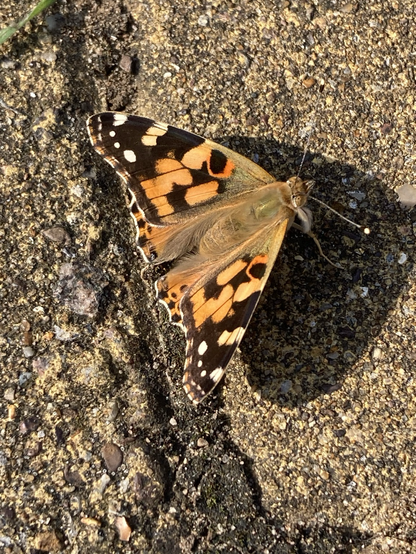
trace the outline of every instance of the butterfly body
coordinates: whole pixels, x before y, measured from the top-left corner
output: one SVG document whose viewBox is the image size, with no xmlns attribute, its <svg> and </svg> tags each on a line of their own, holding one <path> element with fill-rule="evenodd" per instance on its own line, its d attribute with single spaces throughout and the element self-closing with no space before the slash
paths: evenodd
<svg viewBox="0 0 416 554">
<path fill-rule="evenodd" d="M 200 402 L 218 383 L 243 336 L 277 256 L 286 232 L 297 215 L 304 231 L 310 232 L 311 214 L 305 206 L 312 182 L 293 177 L 286 182 L 276 182 L 273 177 L 253 162 L 223 146 L 188 132 L 141 117 L 110 112 L 94 115 L 89 119 L 88 126 L 91 142 L 127 183 L 131 197 L 130 207 L 136 224 L 138 245 L 145 261 L 156 263 L 178 260 L 177 264 L 163 277 L 156 282 L 157 297 L 168 309 L 172 322 L 181 326 L 186 336 L 186 357 L 184 375 L 184 388 L 194 404 Z"/>
</svg>

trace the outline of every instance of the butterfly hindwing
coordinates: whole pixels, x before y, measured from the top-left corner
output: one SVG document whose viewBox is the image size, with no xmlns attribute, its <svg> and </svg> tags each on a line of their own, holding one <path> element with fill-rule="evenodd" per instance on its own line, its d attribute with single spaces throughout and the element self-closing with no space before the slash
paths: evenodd
<svg viewBox="0 0 416 554">
<path fill-rule="evenodd" d="M 279 250 L 285 234 L 288 220 L 284 221 L 270 232 L 259 232 L 257 236 L 248 240 L 224 259 L 216 259 L 204 265 L 197 266 L 182 271 L 180 265 L 157 282 L 158 297 L 169 309 L 172 321 L 182 326 L 186 337 L 186 357 L 183 382 L 186 392 L 194 403 L 200 402 L 216 385 L 222 377 L 228 364 L 243 336 L 257 304 Z"/>
</svg>

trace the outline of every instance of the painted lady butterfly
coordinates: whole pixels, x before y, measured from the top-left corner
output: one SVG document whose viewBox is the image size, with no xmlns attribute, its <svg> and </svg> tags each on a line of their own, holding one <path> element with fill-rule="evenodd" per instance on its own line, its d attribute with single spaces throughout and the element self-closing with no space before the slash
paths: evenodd
<svg viewBox="0 0 416 554">
<path fill-rule="evenodd" d="M 92 145 L 127 183 L 131 197 L 130 207 L 136 224 L 138 245 L 145 261 L 159 264 L 174 259 L 180 260 L 167 274 L 156 282 L 157 297 L 168 309 L 172 322 L 181 326 L 186 336 L 186 357 L 183 382 L 188 397 L 197 405 L 219 382 L 243 336 L 279 251 L 286 232 L 297 216 L 303 231 L 310 232 L 312 217 L 305 205 L 313 183 L 293 176 L 286 182 L 276 182 L 272 176 L 253 162 L 225 147 L 186 131 L 142 117 L 117 113 L 100 113 L 88 118 L 88 129 Z"/>
</svg>

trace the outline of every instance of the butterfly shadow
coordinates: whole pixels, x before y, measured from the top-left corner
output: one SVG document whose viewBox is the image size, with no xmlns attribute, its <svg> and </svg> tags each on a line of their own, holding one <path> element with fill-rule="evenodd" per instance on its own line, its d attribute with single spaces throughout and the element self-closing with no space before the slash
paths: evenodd
<svg viewBox="0 0 416 554">
<path fill-rule="evenodd" d="M 368 354 L 385 322 L 387 315 L 406 286 L 407 268 L 398 263 L 399 252 L 406 239 L 405 231 L 410 225 L 409 214 L 400 208 L 393 193 L 376 177 L 364 173 L 349 165 L 326 160 L 322 155 L 308 151 L 301 169 L 301 177 L 316 181 L 314 195 L 354 221 L 370 228 L 371 233 L 366 235 L 311 199 L 309 205 L 314 213 L 314 231 L 326 256 L 341 268 L 332 267 L 319 253 L 317 246 L 311 238 L 294 229 L 288 232 L 274 268 L 241 345 L 241 358 L 248 369 L 247 378 L 251 387 L 267 400 L 290 407 L 305 403 L 324 393 L 331 393 L 341 388 L 344 380 L 358 362 L 370 359 Z M 299 149 L 267 140 L 256 140 L 253 148 L 252 139 L 238 137 L 229 141 L 230 146 L 244 153 L 256 150 L 254 159 L 280 181 L 298 173 L 303 154 Z M 366 361 L 364 369 L 372 370 L 372 362 Z"/>
</svg>

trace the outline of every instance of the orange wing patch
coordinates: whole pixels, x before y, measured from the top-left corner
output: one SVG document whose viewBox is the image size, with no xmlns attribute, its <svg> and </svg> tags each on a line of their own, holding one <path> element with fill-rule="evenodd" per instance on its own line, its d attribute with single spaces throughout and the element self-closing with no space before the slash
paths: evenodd
<svg viewBox="0 0 416 554">
<path fill-rule="evenodd" d="M 168 195 L 173 189 L 174 185 L 190 186 L 193 181 L 192 176 L 189 170 L 183 168 L 178 170 L 174 170 L 168 173 L 162 174 L 154 178 L 142 182 L 142 186 L 145 190 L 148 198 L 152 203 L 155 198 Z"/>
<path fill-rule="evenodd" d="M 212 181 L 203 184 L 196 187 L 191 187 L 186 191 L 185 196 L 185 200 L 188 204 L 192 206 L 208 200 L 214 197 L 218 194 L 219 185 L 219 181 Z"/>
<path fill-rule="evenodd" d="M 161 175 L 165 173 L 169 173 L 176 170 L 181 169 L 184 167 L 182 163 L 174 159 L 168 158 L 163 158 L 155 161 L 155 170 L 158 175 Z"/>
<path fill-rule="evenodd" d="M 204 270 L 196 271 L 187 271 L 174 273 L 174 269 L 156 282 L 156 286 L 158 297 L 165 305 L 169 311 L 171 320 L 178 325 L 182 325 L 182 314 L 180 308 L 180 304 L 183 297 L 186 293 L 204 274 Z M 201 303 L 205 302 L 204 292 L 203 288 L 198 291 L 202 294 Z"/>
<path fill-rule="evenodd" d="M 194 322 L 196 328 L 200 327 L 207 319 L 212 318 L 213 323 L 223 320 L 232 307 L 232 300 L 234 292 L 234 289 L 232 285 L 225 285 L 217 297 L 210 298 L 201 304 L 200 291 L 196 294 L 191 296 L 191 301 L 194 307 Z M 195 306 L 194 296 L 198 303 L 198 307 Z"/>
<path fill-rule="evenodd" d="M 191 169 L 200 170 L 204 167 L 205 163 L 209 174 L 218 178 L 230 178 L 235 168 L 235 164 L 224 154 L 219 150 L 208 149 L 206 145 L 202 144 L 190 150 L 182 157 L 182 161 L 185 166 Z"/>
<path fill-rule="evenodd" d="M 247 265 L 245 261 L 241 259 L 239 259 L 226 268 L 217 275 L 216 281 L 219 286 L 222 286 L 230 282 L 232 278 L 233 278 L 244 269 Z"/>
<path fill-rule="evenodd" d="M 142 135 L 141 141 L 143 145 L 149 147 L 156 146 L 157 144 L 157 140 L 159 136 L 163 136 L 167 133 L 167 128 L 163 128 L 162 126 L 151 126 L 143 136 Z"/>
</svg>

